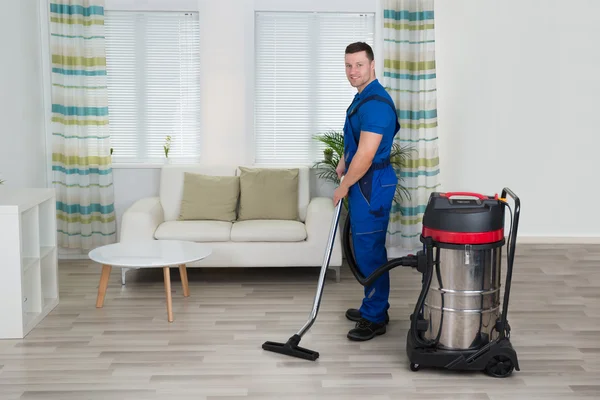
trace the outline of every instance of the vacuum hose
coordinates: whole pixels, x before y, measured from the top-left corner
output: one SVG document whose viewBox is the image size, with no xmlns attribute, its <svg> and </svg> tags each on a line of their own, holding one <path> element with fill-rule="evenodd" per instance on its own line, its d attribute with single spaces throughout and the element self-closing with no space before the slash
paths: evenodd
<svg viewBox="0 0 600 400">
<path fill-rule="evenodd" d="M 413 267 L 414 268 L 418 267 L 418 257 L 413 255 L 397 258 L 389 261 L 385 264 L 376 269 L 373 273 L 366 277 L 360 272 L 356 263 L 351 245 L 350 236 L 350 219 L 349 215 L 344 224 L 343 237 L 343 249 L 351 271 L 358 282 L 363 286 L 369 286 L 379 277 L 384 273 L 396 267 L 401 266 Z"/>
<path fill-rule="evenodd" d="M 427 329 L 427 327 L 419 324 L 427 324 L 426 320 L 420 320 L 419 316 L 424 304 L 432 280 L 434 263 L 433 256 L 433 243 L 431 238 L 424 238 L 424 250 L 417 253 L 417 255 L 410 255 L 393 259 L 382 265 L 366 277 L 361 273 L 357 265 L 351 245 L 350 216 L 348 215 L 344 225 L 342 240 L 343 249 L 350 269 L 357 281 L 363 286 L 369 286 L 379 277 L 384 273 L 399 266 L 411 267 L 415 268 L 424 275 L 420 294 L 415 306 L 414 312 L 411 317 L 411 333 L 415 342 L 422 347 L 433 347 L 437 345 L 438 339 L 426 341 L 421 338 L 418 331 Z M 423 326 L 424 329 L 418 329 Z"/>
</svg>

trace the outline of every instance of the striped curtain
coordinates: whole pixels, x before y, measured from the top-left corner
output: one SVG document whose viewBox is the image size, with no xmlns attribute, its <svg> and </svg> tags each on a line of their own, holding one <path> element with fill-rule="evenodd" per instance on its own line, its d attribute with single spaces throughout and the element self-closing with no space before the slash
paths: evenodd
<svg viewBox="0 0 600 400">
<path fill-rule="evenodd" d="M 52 159 L 53 181 L 57 196 L 57 219 L 58 243 L 60 247 L 89 250 L 100 245 L 115 242 L 116 234 L 113 181 L 110 152 L 106 76 L 106 63 L 104 41 L 104 0 L 51 0 L 50 7 L 52 73 Z"/>
<path fill-rule="evenodd" d="M 419 242 L 422 226 L 422 218 L 430 193 L 438 187 L 439 165 L 437 127 L 436 75 L 434 29 L 434 0 L 384 0 L 384 27 L 383 31 L 384 47 L 384 74 L 382 82 L 392 97 L 398 109 L 401 127 L 397 139 L 402 147 L 410 146 L 413 150 L 407 167 L 400 171 L 401 184 L 407 188 L 410 194 L 410 199 L 405 199 L 399 204 L 395 204 L 390 221 L 387 246 L 413 250 L 423 245 Z"/>
</svg>

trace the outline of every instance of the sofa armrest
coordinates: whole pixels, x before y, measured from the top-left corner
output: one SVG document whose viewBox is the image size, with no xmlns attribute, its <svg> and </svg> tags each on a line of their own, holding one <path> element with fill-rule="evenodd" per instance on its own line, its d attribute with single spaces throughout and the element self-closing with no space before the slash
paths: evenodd
<svg viewBox="0 0 600 400">
<path fill-rule="evenodd" d="M 147 240 L 154 239 L 154 234 L 158 226 L 164 222 L 164 214 L 162 206 L 158 197 L 151 197 L 138 200 L 127 209 L 122 216 L 120 240 L 122 242 L 126 241 Z"/>
<path fill-rule="evenodd" d="M 305 225 L 307 232 L 307 242 L 311 243 L 311 251 L 316 251 L 320 258 L 326 254 L 326 253 L 332 221 L 335 213 L 335 208 L 333 204 L 332 198 L 324 197 L 316 197 L 311 199 L 307 209 L 307 213 L 305 221 Z M 342 264 L 342 245 L 341 236 L 342 230 L 338 222 L 338 225 L 329 262 L 329 268 L 336 270 L 336 281 L 340 282 L 340 268 Z"/>
<path fill-rule="evenodd" d="M 305 222 L 307 233 L 307 240 L 312 242 L 317 241 L 323 243 L 323 246 L 326 246 L 329 236 L 331 225 L 335 210 L 332 199 L 325 197 L 316 197 L 311 199 L 307 209 L 307 213 Z M 340 230 L 338 225 L 338 231 L 336 234 L 336 242 L 338 242 Z"/>
</svg>

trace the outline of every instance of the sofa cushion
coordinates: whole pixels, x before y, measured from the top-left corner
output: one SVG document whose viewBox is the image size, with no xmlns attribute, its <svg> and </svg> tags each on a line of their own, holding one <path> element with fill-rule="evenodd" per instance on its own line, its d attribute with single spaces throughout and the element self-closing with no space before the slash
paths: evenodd
<svg viewBox="0 0 600 400">
<path fill-rule="evenodd" d="M 263 219 L 272 220 L 298 220 L 298 190 L 299 170 L 295 168 L 258 168 L 240 167 L 240 197 L 238 217 L 239 221 Z"/>
<path fill-rule="evenodd" d="M 159 195 L 164 214 L 164 221 L 176 221 L 180 214 L 180 209 L 183 190 L 184 176 L 185 172 L 197 173 L 206 175 L 227 176 L 236 176 L 236 168 L 232 166 L 191 164 L 166 164 L 161 169 L 159 191 Z"/>
<path fill-rule="evenodd" d="M 293 242 L 304 241 L 307 235 L 304 223 L 298 221 L 282 220 L 253 220 L 249 221 L 242 221 L 234 222 L 231 231 L 231 241 L 238 242 Z"/>
<path fill-rule="evenodd" d="M 298 213 L 299 221 L 305 222 L 308 206 L 311 200 L 311 181 L 312 171 L 311 167 L 303 165 L 292 166 L 298 169 L 299 172 L 298 177 Z M 259 167 L 264 168 L 276 168 L 274 169 L 282 168 L 286 169 L 292 167 L 289 165 L 268 165 Z M 236 175 L 241 176 L 241 167 L 255 168 L 258 166 L 249 164 L 238 166 Z"/>
<path fill-rule="evenodd" d="M 212 176 L 188 172 L 184 172 L 184 178 L 183 191 L 180 210 L 179 220 L 210 220 L 227 221 L 231 222 L 237 219 L 237 208 L 239 192 L 239 177 L 235 176 Z"/>
<path fill-rule="evenodd" d="M 231 231 L 232 223 L 223 221 L 166 221 L 159 225 L 154 235 L 155 238 L 161 240 L 167 239 L 178 240 L 183 240 L 199 242 L 216 242 L 229 241 Z"/>
</svg>

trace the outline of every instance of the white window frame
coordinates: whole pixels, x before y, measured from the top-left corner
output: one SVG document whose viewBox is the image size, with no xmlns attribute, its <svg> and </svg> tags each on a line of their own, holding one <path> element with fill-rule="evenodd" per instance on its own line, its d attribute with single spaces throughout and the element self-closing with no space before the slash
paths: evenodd
<svg viewBox="0 0 600 400">
<path fill-rule="evenodd" d="M 129 11 L 152 12 L 193 12 L 197 13 L 200 11 L 199 4 L 200 0 L 105 0 L 104 11 Z M 152 159 L 136 161 L 129 159 L 125 160 L 120 158 L 115 153 L 113 164 L 113 168 L 153 168 L 157 166 L 162 165 L 164 161 Z M 201 158 L 200 154 L 193 160 L 184 157 L 183 162 L 193 162 Z M 198 134 L 201 135 L 202 126 L 198 126 Z M 201 96 L 201 101 L 203 96 L 201 88 Z M 201 33 L 202 35 L 202 27 L 200 27 Z"/>
<path fill-rule="evenodd" d="M 255 133 L 254 126 L 255 104 L 255 68 L 256 64 L 255 55 L 255 16 L 257 12 L 339 12 L 362 13 L 375 13 L 375 33 L 373 51 L 374 51 L 376 76 L 381 82 L 384 70 L 383 43 L 383 0 L 375 0 L 369 1 L 357 0 L 249 0 L 255 4 L 247 11 L 246 20 L 249 27 L 245 40 L 248 51 L 245 56 L 248 61 L 247 79 L 246 86 L 248 91 L 247 100 L 247 113 L 252 117 L 247 119 L 248 123 L 248 144 L 246 152 L 246 158 L 251 165 L 256 163 Z"/>
<path fill-rule="evenodd" d="M 248 110 L 254 117 L 255 113 L 255 105 L 254 101 L 256 93 L 255 82 L 256 65 L 255 52 L 255 20 L 257 12 L 299 12 L 330 13 L 343 13 L 374 14 L 375 18 L 375 30 L 373 48 L 375 55 L 375 65 L 377 78 L 381 81 L 383 77 L 383 56 L 382 52 L 383 46 L 383 31 L 382 24 L 383 20 L 382 5 L 382 0 L 377 0 L 369 2 L 354 0 L 292 0 L 283 2 L 279 0 L 254 0 L 254 7 L 252 15 L 247 18 L 252 18 L 252 32 L 251 39 L 246 39 L 247 46 L 252 47 L 252 54 L 249 55 L 252 68 L 251 72 L 252 82 L 248 82 L 252 95 L 248 102 Z M 256 154 L 256 135 L 254 123 L 254 119 L 252 119 L 252 125 L 249 129 L 250 135 L 247 157 L 253 164 L 257 165 Z M 312 162 L 307 162 L 305 166 L 312 166 Z"/>
</svg>

